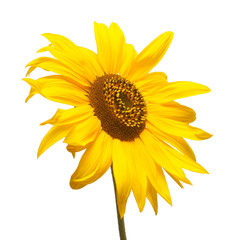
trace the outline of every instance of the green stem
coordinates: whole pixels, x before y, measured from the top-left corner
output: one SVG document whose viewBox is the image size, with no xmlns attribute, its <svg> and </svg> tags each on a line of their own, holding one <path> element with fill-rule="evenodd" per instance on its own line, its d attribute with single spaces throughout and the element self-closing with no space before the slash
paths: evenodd
<svg viewBox="0 0 240 240">
<path fill-rule="evenodd" d="M 113 169 L 111 165 L 112 180 L 113 178 L 114 188 L 115 196 L 116 204 L 117 212 L 118 222 L 118 226 L 119 230 L 120 240 L 127 240 L 126 236 L 125 227 L 124 221 L 124 217 L 121 219 L 119 212 L 117 201 L 116 185 L 115 178 L 114 179 Z"/>
</svg>

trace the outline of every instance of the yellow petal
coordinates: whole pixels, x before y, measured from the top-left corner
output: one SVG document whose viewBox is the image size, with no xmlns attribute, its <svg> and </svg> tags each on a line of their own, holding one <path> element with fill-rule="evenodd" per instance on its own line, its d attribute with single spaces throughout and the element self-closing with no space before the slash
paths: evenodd
<svg viewBox="0 0 240 240">
<path fill-rule="evenodd" d="M 91 69 L 84 60 L 85 59 L 81 59 L 81 61 L 77 61 L 71 57 L 73 56 L 69 54 L 69 55 L 64 52 L 62 52 L 59 50 L 53 47 L 51 47 L 50 49 L 49 47 L 49 52 L 58 60 L 71 71 L 74 75 L 79 75 L 84 81 L 88 83 L 88 81 L 93 82 L 96 78 L 96 72 Z"/>
<path fill-rule="evenodd" d="M 94 26 L 95 36 L 97 47 L 97 55 L 100 63 L 103 68 L 105 73 L 108 74 L 110 73 L 111 59 L 111 43 L 109 34 L 109 30 L 107 26 L 103 24 L 101 24 L 94 22 Z"/>
<path fill-rule="evenodd" d="M 85 146 L 91 142 L 94 141 L 97 136 L 101 130 L 101 124 L 98 118 L 94 116 L 90 116 L 92 117 L 88 118 L 83 121 L 76 124 L 68 134 L 65 138 L 64 143 L 66 143 L 70 145 L 79 146 Z"/>
<path fill-rule="evenodd" d="M 167 157 L 172 163 L 173 164 L 180 168 L 182 168 L 192 171 L 200 173 L 208 173 L 202 166 L 195 161 L 188 157 L 182 154 L 178 151 L 174 149 L 167 144 L 159 140 L 159 145 L 161 148 L 161 149 Z"/>
<path fill-rule="evenodd" d="M 148 181 L 147 190 L 147 197 L 153 208 L 156 215 L 157 215 L 158 211 L 157 193 L 157 192 L 150 182 L 151 181 Z"/>
<path fill-rule="evenodd" d="M 81 122 L 93 116 L 93 109 L 90 105 L 86 104 L 82 104 L 81 106 L 69 109 L 68 110 L 58 109 L 54 116 L 50 119 L 42 123 L 41 125 L 49 124 L 56 125 L 62 125 L 71 124 L 79 122 Z"/>
<path fill-rule="evenodd" d="M 88 144 L 84 146 L 81 146 L 67 145 L 66 150 L 67 148 L 67 151 L 71 152 L 73 156 L 74 159 L 75 157 L 75 153 L 81 151 L 90 146 L 91 143 Z"/>
<path fill-rule="evenodd" d="M 124 49 L 125 51 L 123 53 L 123 62 L 121 67 L 119 71 L 120 76 L 125 77 L 123 78 L 128 78 L 128 74 L 131 69 L 132 65 L 133 64 L 135 59 L 137 55 L 137 54 L 136 50 L 135 50 L 133 45 L 127 43 Z"/>
<path fill-rule="evenodd" d="M 120 217 L 122 218 L 124 215 L 126 207 L 127 200 L 131 190 L 132 184 L 132 178 L 129 164 L 128 162 L 130 157 L 125 149 L 126 145 L 127 146 L 128 142 L 122 142 L 118 139 L 114 139 L 113 142 L 113 152 L 112 156 L 113 164 L 113 172 L 116 184 L 117 194 L 117 202 L 119 210 Z"/>
<path fill-rule="evenodd" d="M 109 168 L 111 164 L 112 146 L 112 138 L 107 134 L 103 131 L 102 131 L 94 142 L 87 149 L 83 155 L 78 166 L 76 170 L 72 176 L 70 182 L 70 186 L 74 189 L 79 189 L 83 187 L 88 184 L 92 183 L 102 176 L 108 169 Z"/>
<path fill-rule="evenodd" d="M 136 59 L 129 74 L 129 79 L 134 80 L 140 78 L 148 73 L 152 68 L 156 66 L 165 54 L 171 42 L 173 37 L 173 33 L 171 32 L 165 32 L 158 37 L 154 40 L 145 48 L 140 52 L 136 58 Z"/>
<path fill-rule="evenodd" d="M 174 175 L 175 176 L 180 180 L 184 182 L 189 182 L 189 181 L 186 177 L 182 169 L 171 161 L 170 160 L 163 150 L 161 144 L 160 146 L 159 140 L 146 129 L 141 133 L 140 137 L 143 142 L 144 145 L 147 152 L 158 165 L 162 167 L 167 171 Z M 155 171 L 153 166 L 150 168 L 152 172 Z M 156 175 L 156 173 L 152 173 L 151 175 Z M 150 178 L 151 183 L 154 184 L 154 180 L 152 182 Z M 150 164 L 151 162 L 152 161 L 147 162 Z"/>
<path fill-rule="evenodd" d="M 147 188 L 147 178 L 145 169 L 145 165 L 144 161 L 145 159 L 140 153 L 138 149 L 139 149 L 139 145 L 137 145 L 137 142 L 129 142 L 127 145 L 129 149 L 129 152 L 131 152 L 131 156 L 128 160 L 131 166 L 132 176 L 132 188 L 134 196 L 138 205 L 140 213 L 142 211 L 145 205 L 146 196 Z"/>
<path fill-rule="evenodd" d="M 160 104 L 154 104 L 148 103 L 147 109 L 149 114 L 152 114 L 157 117 L 165 118 L 169 118 L 175 120 L 189 123 L 193 122 L 196 118 L 196 114 L 194 110 L 190 108 L 173 101 L 171 102 Z"/>
<path fill-rule="evenodd" d="M 149 90 L 149 91 L 144 93 L 148 102 L 159 103 L 163 103 L 172 101 L 178 99 L 196 95 L 210 92 L 210 89 L 204 85 L 192 82 L 182 81 L 178 81 L 180 82 L 173 82 L 169 83 L 163 87 L 162 87 L 158 89 Z"/>
<path fill-rule="evenodd" d="M 162 169 L 163 168 L 158 165 L 157 166 L 157 173 L 158 177 L 157 181 L 158 180 L 155 184 L 157 184 L 154 186 L 156 186 L 155 188 L 161 197 L 164 199 L 172 206 L 172 202 L 169 190 L 164 173 Z"/>
<path fill-rule="evenodd" d="M 52 46 L 58 47 L 58 48 L 63 50 L 67 52 L 72 52 L 77 47 L 72 41 L 65 37 L 61 35 L 57 34 L 47 33 L 45 33 L 41 35 L 48 39 Z"/>
<path fill-rule="evenodd" d="M 174 136 L 169 134 L 167 134 L 161 131 L 157 128 L 147 122 L 146 125 L 147 129 L 155 136 L 159 139 L 167 143 L 175 148 L 193 160 L 196 161 L 196 159 L 195 155 L 193 151 L 187 142 L 181 137 Z"/>
<path fill-rule="evenodd" d="M 125 42 L 125 38 L 123 33 L 119 26 L 115 23 L 111 23 L 110 27 L 109 28 L 109 35 L 111 43 L 111 64 L 110 73 L 118 73 L 123 61 L 123 54 L 126 43 Z"/>
<path fill-rule="evenodd" d="M 148 117 L 148 121 L 157 128 L 159 129 L 159 130 L 172 135 L 182 137 L 189 139 L 196 140 L 202 140 L 210 138 L 212 135 L 198 128 L 190 126 L 190 125 L 184 122 L 181 122 L 170 119 L 159 118 L 155 117 L 154 116 L 149 114 Z"/>
<path fill-rule="evenodd" d="M 45 136 L 42 140 L 39 147 L 38 151 L 37 156 L 38 157 L 50 147 L 57 142 L 66 136 L 71 129 L 73 127 L 70 125 L 67 125 L 63 126 L 53 126 Z"/>
<path fill-rule="evenodd" d="M 90 86 L 90 82 L 85 78 L 84 78 L 80 75 L 59 61 L 59 60 L 48 57 L 40 57 L 28 63 L 26 67 L 30 66 L 34 68 L 30 70 L 32 71 L 37 67 L 44 69 L 44 70 L 54 72 L 63 76 L 69 77 L 70 78 L 82 85 L 84 89 L 84 87 L 88 87 Z M 31 73 L 28 71 L 27 75 L 29 75 Z"/>
<path fill-rule="evenodd" d="M 138 80 L 134 82 L 137 87 L 140 91 L 144 93 L 155 88 L 163 87 L 164 86 L 168 83 L 167 81 L 167 77 L 165 73 L 161 72 L 153 72 L 146 75 L 141 79 L 136 79 Z"/>
<path fill-rule="evenodd" d="M 53 46 L 54 45 L 50 44 L 47 46 L 43 47 L 36 52 L 39 53 L 45 52 L 50 50 Z"/>
<path fill-rule="evenodd" d="M 135 139 L 136 145 L 139 147 L 135 149 L 137 153 L 144 158 L 143 168 L 144 168 L 147 174 L 148 178 L 152 185 L 163 199 L 165 199 L 171 206 L 172 204 L 170 193 L 168 187 L 162 168 L 154 162 L 154 161 L 149 153 L 147 153 L 145 149 L 148 147 L 144 143 L 144 140 L 142 143 L 140 139 Z M 143 136 L 142 135 L 141 140 Z"/>
<path fill-rule="evenodd" d="M 38 67 L 36 66 L 31 66 L 28 70 L 26 74 L 26 77 L 28 77 L 31 73 L 33 71 Z"/>
<path fill-rule="evenodd" d="M 97 44 L 97 49 L 99 61 L 101 64 L 106 74 L 117 74 L 119 71 L 123 63 L 123 55 L 125 51 L 125 44 L 126 46 L 124 34 L 116 23 L 112 23 L 109 28 L 105 25 L 103 24 L 99 24 L 95 22 L 94 25 L 96 42 Z"/>
<path fill-rule="evenodd" d="M 25 103 L 27 103 L 30 98 L 34 96 L 34 95 L 38 93 L 32 86 L 27 97 L 25 100 Z M 23 80 L 27 82 L 28 80 L 26 81 L 24 78 Z M 34 80 L 32 79 L 30 80 L 29 81 L 30 81 Z"/>
<path fill-rule="evenodd" d="M 37 79 L 39 80 L 34 80 L 30 78 L 24 78 L 23 80 L 25 81 L 32 87 L 30 91 L 29 95 L 26 100 L 27 101 L 34 95 L 38 93 L 50 100 L 53 101 L 57 102 L 74 106 L 82 105 L 83 103 L 88 104 L 89 100 L 87 96 L 85 91 L 84 91 L 79 87 L 71 83 L 66 77 L 58 75 L 53 75 L 45 77 Z"/>
<path fill-rule="evenodd" d="M 170 173 L 166 171 L 171 178 L 182 188 L 183 188 L 183 186 L 181 182 L 173 175 Z"/>
<path fill-rule="evenodd" d="M 96 53 L 90 50 L 76 45 L 66 37 L 56 34 L 55 34 L 46 33 L 42 35 L 47 38 L 51 43 L 50 47 L 47 48 L 49 49 L 40 49 L 42 50 L 46 50 L 51 52 L 53 56 L 62 61 L 65 57 L 71 62 L 75 65 L 79 65 L 77 66 L 84 68 L 80 71 L 82 71 L 83 76 L 87 76 L 89 73 L 89 80 L 94 80 L 95 76 L 99 76 L 103 75 L 103 71 L 100 66 L 98 62 Z M 62 59 L 61 55 L 63 55 L 63 59 Z M 57 54 L 60 53 L 60 55 Z"/>
</svg>

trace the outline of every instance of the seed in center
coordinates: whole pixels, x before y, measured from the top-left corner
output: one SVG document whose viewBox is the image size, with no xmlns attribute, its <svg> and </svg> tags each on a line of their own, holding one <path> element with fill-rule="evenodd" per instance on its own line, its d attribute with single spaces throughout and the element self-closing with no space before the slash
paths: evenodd
<svg viewBox="0 0 240 240">
<path fill-rule="evenodd" d="M 127 94 L 125 93 L 120 93 L 119 96 L 120 99 L 123 103 L 125 108 L 129 108 L 130 109 L 133 105 L 133 104 L 131 100 Z"/>
<path fill-rule="evenodd" d="M 90 103 L 94 109 L 95 114 L 101 122 L 102 128 L 105 131 L 114 138 L 120 139 L 122 141 L 133 141 L 142 132 L 145 127 L 146 116 L 147 114 L 146 104 L 143 97 L 134 84 L 118 75 L 110 74 L 97 78 L 91 87 L 89 94 Z"/>
</svg>

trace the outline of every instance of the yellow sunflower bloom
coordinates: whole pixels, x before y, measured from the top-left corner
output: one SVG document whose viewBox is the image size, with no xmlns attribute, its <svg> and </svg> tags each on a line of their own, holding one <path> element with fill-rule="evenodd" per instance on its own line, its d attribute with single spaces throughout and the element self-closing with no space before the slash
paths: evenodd
<svg viewBox="0 0 240 240">
<path fill-rule="evenodd" d="M 74 189 L 79 189 L 97 180 L 112 166 L 116 187 L 117 202 L 120 218 L 124 216 L 127 200 L 132 190 L 140 211 L 144 208 L 146 197 L 150 202 L 156 214 L 158 210 L 157 193 L 170 204 L 172 203 L 164 171 L 182 188 L 182 182 L 191 184 L 185 175 L 183 169 L 201 173 L 208 173 L 203 167 L 197 163 L 193 152 L 184 138 L 196 140 L 208 139 L 212 135 L 200 129 L 190 125 L 196 118 L 195 112 L 191 109 L 176 102 L 175 100 L 195 95 L 210 92 L 209 88 L 200 84 L 182 81 L 176 82 L 168 82 L 166 74 L 162 72 L 150 72 L 159 62 L 166 52 L 173 38 L 173 32 L 166 32 L 160 35 L 138 54 L 131 44 L 127 44 L 123 33 L 117 24 L 112 23 L 109 28 L 103 24 L 94 23 L 94 27 L 97 46 L 97 53 L 76 45 L 68 39 L 60 35 L 47 33 L 42 35 L 50 41 L 50 45 L 42 48 L 38 52 L 49 51 L 54 58 L 46 57 L 37 58 L 29 63 L 28 76 L 34 69 L 39 68 L 56 73 L 56 74 L 34 80 L 28 77 L 23 79 L 32 87 L 26 101 L 38 93 L 50 100 L 72 106 L 69 110 L 58 109 L 54 116 L 42 124 L 49 124 L 54 125 L 43 139 L 38 150 L 38 157 L 51 146 L 58 141 L 64 138 L 68 151 L 75 155 L 76 152 L 86 149 L 70 181 L 70 186 Z"/>
</svg>

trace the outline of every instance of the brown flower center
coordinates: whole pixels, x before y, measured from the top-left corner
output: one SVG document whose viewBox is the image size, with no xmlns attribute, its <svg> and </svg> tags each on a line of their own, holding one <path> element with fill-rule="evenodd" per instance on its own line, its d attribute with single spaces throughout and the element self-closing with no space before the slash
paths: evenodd
<svg viewBox="0 0 240 240">
<path fill-rule="evenodd" d="M 146 104 L 143 97 L 134 84 L 118 75 L 110 74 L 97 78 L 91 87 L 89 94 L 90 103 L 94 109 L 95 115 L 101 120 L 102 129 L 114 138 L 120 139 L 122 141 L 133 141 L 142 132 L 145 127 L 146 116 L 147 114 Z"/>
</svg>

